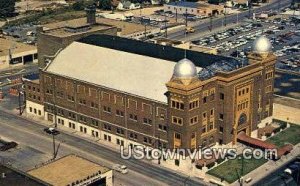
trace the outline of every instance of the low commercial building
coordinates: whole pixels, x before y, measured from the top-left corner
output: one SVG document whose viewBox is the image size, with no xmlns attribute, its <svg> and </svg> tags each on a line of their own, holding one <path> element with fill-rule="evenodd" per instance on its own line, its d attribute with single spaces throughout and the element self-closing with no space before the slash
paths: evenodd
<svg viewBox="0 0 300 186">
<path fill-rule="evenodd" d="M 208 16 L 223 14 L 224 10 L 224 6 L 220 5 L 209 4 L 204 2 L 194 2 L 180 1 L 178 2 L 172 2 L 164 5 L 164 11 L 167 12 L 171 12 L 175 14 L 190 14 L 210 17 Z"/>
<path fill-rule="evenodd" d="M 31 63 L 37 63 L 37 59 L 38 57 L 37 52 L 37 48 L 34 46 L 21 43 L 13 41 L 8 39 L 0 38 L 0 69 L 4 69 L 6 68 L 18 66 Z"/>
<path fill-rule="evenodd" d="M 94 185 L 98 185 L 113 186 L 113 172 L 112 170 L 88 160 L 78 156 L 74 155 L 69 155 L 53 161 L 47 164 L 37 168 L 28 171 L 27 173 L 32 176 L 41 180 L 51 185 L 58 186 L 71 186 Z"/>
<path fill-rule="evenodd" d="M 96 8 L 92 6 L 86 9 L 87 17 L 82 19 L 76 19 L 68 21 L 46 25 L 37 28 L 37 34 L 38 38 L 37 43 L 39 56 L 38 57 L 39 67 L 45 67 L 47 63 L 45 59 L 55 55 L 58 51 L 63 49 L 68 46 L 72 42 L 84 37 L 95 34 L 106 34 L 117 35 L 117 28 L 108 24 L 101 23 L 96 20 Z"/>
</svg>

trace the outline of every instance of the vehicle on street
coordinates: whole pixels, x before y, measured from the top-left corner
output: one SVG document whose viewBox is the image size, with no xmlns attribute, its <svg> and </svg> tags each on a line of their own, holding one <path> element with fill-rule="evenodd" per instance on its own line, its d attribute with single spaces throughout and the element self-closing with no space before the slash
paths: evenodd
<svg viewBox="0 0 300 186">
<path fill-rule="evenodd" d="M 15 148 L 18 144 L 17 143 L 13 141 L 9 142 L 6 142 L 2 140 L 0 142 L 1 142 L 0 149 L 0 151 L 6 151 L 10 149 Z"/>
<path fill-rule="evenodd" d="M 45 128 L 44 131 L 49 134 L 56 135 L 60 134 L 60 132 L 54 128 L 52 127 L 48 127 L 50 128 Z"/>
<path fill-rule="evenodd" d="M 124 165 L 116 164 L 111 168 L 114 170 L 123 174 L 129 173 L 128 172 L 128 170 L 126 166 Z"/>
<path fill-rule="evenodd" d="M 187 27 L 185 31 L 187 33 L 194 33 L 195 31 L 196 30 L 192 27 Z"/>
</svg>

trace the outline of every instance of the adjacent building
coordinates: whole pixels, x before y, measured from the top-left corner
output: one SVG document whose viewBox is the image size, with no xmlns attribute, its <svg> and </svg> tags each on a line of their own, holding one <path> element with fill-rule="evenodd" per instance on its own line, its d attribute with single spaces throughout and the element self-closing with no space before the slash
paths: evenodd
<svg viewBox="0 0 300 186">
<path fill-rule="evenodd" d="M 253 49 L 246 60 L 238 61 L 237 59 L 166 46 L 107 35 L 91 35 L 72 43 L 51 59 L 46 67 L 42 69 L 38 80 L 25 80 L 26 96 L 26 112 L 41 117 L 58 125 L 67 127 L 105 141 L 124 146 L 130 146 L 141 145 L 145 147 L 157 148 L 186 149 L 206 148 L 216 145 L 236 145 L 238 133 L 243 131 L 249 136 L 257 137 L 257 129 L 272 122 L 273 103 L 274 66 L 276 58 L 271 51 L 270 41 L 263 35 L 254 42 Z M 179 161 L 170 160 L 167 164 L 176 168 L 184 168 L 187 164 Z M 42 112 L 34 113 L 34 109 Z M 186 162 L 190 165 L 193 161 Z"/>
<path fill-rule="evenodd" d="M 64 24 L 49 28 L 41 26 L 37 28 L 37 39 L 38 37 L 37 44 L 38 48 L 37 49 L 39 54 L 38 61 L 40 67 L 45 67 L 47 63 L 44 58 L 51 58 L 51 56 L 55 56 L 59 51 L 63 49 L 71 43 L 79 39 L 90 35 L 99 34 L 106 34 L 117 35 L 117 27 L 102 23 L 97 22 L 95 14 L 96 10 L 94 6 L 86 8 L 87 15 L 86 19 L 80 19 L 73 21 L 68 22 L 64 22 Z"/>
<path fill-rule="evenodd" d="M 6 39 L 2 38 L 0 38 L 0 69 L 3 69 L 11 67 L 19 66 L 32 63 L 37 63 L 37 59 L 38 57 L 37 52 L 37 48 L 34 46 L 21 43 Z"/>
<path fill-rule="evenodd" d="M 31 176 L 41 180 L 48 185 L 59 186 L 67 186 L 98 185 L 113 186 L 113 171 L 107 168 L 88 160 L 78 156 L 74 155 L 69 155 L 64 157 L 63 157 L 53 161 L 40 167 L 32 169 L 27 172 Z"/>
<path fill-rule="evenodd" d="M 164 4 L 164 11 L 167 12 L 171 12 L 175 14 L 191 14 L 196 15 L 209 17 L 215 15 L 223 14 L 224 10 L 224 6 L 220 5 L 209 4 L 204 2 L 194 2 L 180 1 L 178 2 L 173 2 L 166 4 Z"/>
</svg>

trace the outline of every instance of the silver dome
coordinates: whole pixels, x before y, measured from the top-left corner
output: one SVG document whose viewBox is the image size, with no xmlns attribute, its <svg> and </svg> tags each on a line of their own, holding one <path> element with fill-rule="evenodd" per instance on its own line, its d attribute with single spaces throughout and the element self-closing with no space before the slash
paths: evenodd
<svg viewBox="0 0 300 186">
<path fill-rule="evenodd" d="M 197 76 L 197 71 L 195 66 L 193 62 L 185 58 L 184 58 L 177 63 L 174 68 L 173 75 L 178 78 L 191 78 Z"/>
<path fill-rule="evenodd" d="M 271 51 L 272 47 L 272 45 L 270 41 L 267 37 L 263 36 L 258 37 L 256 40 L 255 40 L 253 44 L 252 49 L 254 52 L 263 53 L 267 53 Z"/>
</svg>

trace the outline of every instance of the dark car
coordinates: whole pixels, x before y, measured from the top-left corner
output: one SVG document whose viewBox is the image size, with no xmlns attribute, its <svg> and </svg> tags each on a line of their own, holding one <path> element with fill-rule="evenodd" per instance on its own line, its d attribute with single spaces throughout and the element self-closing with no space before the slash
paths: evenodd
<svg viewBox="0 0 300 186">
<path fill-rule="evenodd" d="M 8 142 L 6 143 L 2 146 L 0 147 L 0 151 L 6 151 L 10 149 L 15 148 L 18 144 L 15 142 Z"/>
<path fill-rule="evenodd" d="M 45 128 L 44 131 L 49 134 L 56 135 L 60 134 L 60 132 L 54 128 L 50 127 L 51 128 Z"/>
</svg>

